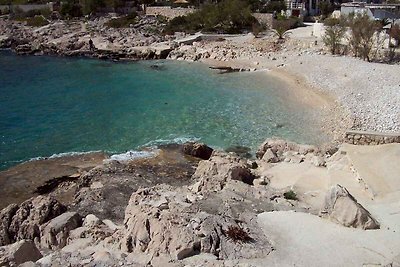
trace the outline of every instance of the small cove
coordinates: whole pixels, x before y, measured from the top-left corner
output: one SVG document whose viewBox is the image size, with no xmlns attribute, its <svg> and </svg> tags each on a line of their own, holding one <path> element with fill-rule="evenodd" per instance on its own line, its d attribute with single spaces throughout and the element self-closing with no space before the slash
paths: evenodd
<svg viewBox="0 0 400 267">
<path fill-rule="evenodd" d="M 254 151 L 258 145 L 268 137 L 276 136 L 302 143 L 320 144 L 329 138 L 319 130 L 318 110 L 292 98 L 286 83 L 263 72 L 220 74 L 203 64 L 163 60 L 122 63 L 76 58 L 17 56 L 7 51 L 0 51 L 0 169 L 4 169 L 24 161 L 40 156 L 46 157 L 56 154 L 71 152 L 103 151 L 111 153 L 122 153 L 128 150 L 137 150 L 147 146 L 191 140 L 199 140 L 212 146 L 224 149 L 237 145 L 249 147 Z"/>
</svg>

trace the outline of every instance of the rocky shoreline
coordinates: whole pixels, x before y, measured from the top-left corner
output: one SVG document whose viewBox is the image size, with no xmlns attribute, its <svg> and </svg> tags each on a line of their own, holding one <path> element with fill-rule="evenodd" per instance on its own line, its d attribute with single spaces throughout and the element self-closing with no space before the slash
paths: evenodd
<svg viewBox="0 0 400 267">
<path fill-rule="evenodd" d="M 275 260 L 285 242 L 276 237 L 280 232 L 268 233 L 274 228 L 264 228 L 262 217 L 296 213 L 305 214 L 319 218 L 319 223 L 330 229 L 352 229 L 370 250 L 376 242 L 388 242 L 390 249 L 383 251 L 384 259 L 369 250 L 351 248 L 350 256 L 344 252 L 343 261 L 348 263 L 349 257 L 354 257 L 353 262 L 361 265 L 372 259 L 374 264 L 400 264 L 398 239 L 393 239 L 391 235 L 398 235 L 398 216 L 391 215 L 395 207 L 387 209 L 389 201 L 399 192 L 399 182 L 392 181 L 390 191 L 382 191 L 390 180 L 390 172 L 396 173 L 398 166 L 386 163 L 386 175 L 374 178 L 379 180 L 381 185 L 367 176 L 359 158 L 352 153 L 362 147 L 344 146 L 325 148 L 307 145 L 301 145 L 274 138 L 265 141 L 259 148 L 255 159 L 245 159 L 232 152 L 215 151 L 203 144 L 197 143 L 169 146 L 152 158 L 130 160 L 125 162 L 105 160 L 97 166 L 83 170 L 72 180 L 62 181 L 47 191 L 17 204 L 10 204 L 0 212 L 0 265 L 11 266 L 75 266 L 149 266 L 241 266 L 246 263 L 255 266 L 264 266 L 266 262 L 278 266 L 298 262 L 300 266 L 320 266 L 326 252 L 322 247 L 319 258 L 312 257 L 313 264 L 301 264 L 294 254 Z M 339 237 L 337 244 L 332 237 L 328 248 L 343 251 L 349 249 Z M 400 148 L 398 144 L 388 144 L 384 149 L 386 156 L 396 155 Z M 370 231 L 375 232 L 373 242 L 366 239 Z M 310 260 L 310 256 L 301 255 L 303 263 Z M 379 156 L 378 150 L 372 150 L 371 155 Z M 304 244 L 290 244 L 299 248 Z M 347 243 L 354 237 L 349 235 Z M 386 208 L 377 210 L 383 204 Z M 309 244 L 311 251 L 316 248 Z"/>
<path fill-rule="evenodd" d="M 156 156 L 126 161 L 112 160 L 102 153 L 25 163 L 3 172 L 1 193 L 5 200 L 0 213 L 0 266 L 148 266 L 266 266 L 344 266 L 351 262 L 353 266 L 400 266 L 400 219 L 398 209 L 400 187 L 399 143 L 367 147 L 339 144 L 322 147 L 302 145 L 274 138 L 266 140 L 260 147 L 254 159 L 245 158 L 235 153 L 215 151 L 203 144 L 193 143 L 163 147 Z M 161 36 L 152 32 L 163 23 L 154 18 L 142 18 L 137 25 L 127 29 L 113 29 L 105 27 L 106 17 L 90 21 L 58 21 L 40 28 L 27 27 L 19 22 L 11 22 L 2 16 L 0 20 L 0 47 L 13 49 L 18 54 L 81 56 L 112 60 L 138 60 L 168 58 L 175 60 L 201 61 L 217 68 L 233 70 L 269 70 L 270 74 L 288 80 L 294 96 L 324 111 L 324 130 L 332 132 L 338 141 L 347 128 L 393 132 L 400 131 L 400 86 L 399 66 L 363 62 L 352 58 L 326 56 L 319 38 L 307 33 L 295 36 L 284 43 L 279 43 L 267 36 L 261 38 L 245 35 L 207 41 L 183 35 Z M 95 50 L 89 48 L 89 40 L 93 41 Z"/>
<path fill-rule="evenodd" d="M 180 33 L 171 36 L 158 34 L 164 23 L 156 18 L 142 17 L 138 23 L 129 28 L 108 28 L 105 23 L 112 17 L 104 17 L 93 20 L 59 21 L 52 22 L 48 25 L 38 28 L 26 26 L 20 22 L 10 21 L 4 15 L 0 20 L 0 48 L 10 48 L 18 54 L 80 56 L 112 60 L 126 60 L 167 59 L 203 62 L 209 66 L 225 70 L 240 71 L 268 70 L 268 74 L 277 74 L 282 79 L 290 83 L 294 94 L 311 104 L 318 103 L 325 131 L 332 134 L 335 140 L 341 141 L 347 129 L 384 132 L 400 132 L 399 90 L 396 85 L 400 84 L 400 79 L 397 74 L 400 66 L 365 62 L 360 60 L 348 57 L 334 57 L 327 55 L 320 36 L 312 36 L 313 25 L 293 30 L 290 38 L 284 42 L 278 42 L 269 32 L 260 38 L 255 38 L 252 34 L 233 36 L 196 34 L 191 36 Z M 89 40 L 92 40 L 96 49 L 90 49 Z M 323 103 L 318 99 L 325 98 Z"/>
</svg>

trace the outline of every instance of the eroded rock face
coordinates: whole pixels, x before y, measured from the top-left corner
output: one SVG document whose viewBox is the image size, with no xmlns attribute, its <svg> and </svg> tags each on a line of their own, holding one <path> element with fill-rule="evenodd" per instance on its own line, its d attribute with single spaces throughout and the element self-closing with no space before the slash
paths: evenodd
<svg viewBox="0 0 400 267">
<path fill-rule="evenodd" d="M 186 189 L 178 189 L 160 184 L 159 186 L 139 190 L 133 194 L 125 213 L 124 229 L 119 233 L 123 237 L 121 243 L 122 250 L 129 252 L 142 252 L 155 256 L 166 255 L 175 260 L 183 259 L 203 252 L 213 254 L 222 259 L 253 258 L 268 254 L 272 249 L 265 236 L 259 233 L 255 234 L 256 225 L 251 225 L 228 216 L 211 214 L 199 210 L 195 204 L 188 202 L 185 196 L 191 193 Z M 233 240 L 228 234 L 230 228 L 242 229 L 246 233 L 248 233 L 250 241 Z"/>
<path fill-rule="evenodd" d="M 11 243 L 12 238 L 10 236 L 8 230 L 11 223 L 13 217 L 18 209 L 18 205 L 14 204 L 10 204 L 10 205 L 0 211 L 0 246 L 3 246 Z"/>
<path fill-rule="evenodd" d="M 326 196 L 324 205 L 320 212 L 320 216 L 327 217 L 333 221 L 348 227 L 360 228 L 365 230 L 370 229 L 379 229 L 380 225 L 378 221 L 372 217 L 372 215 L 360 204 L 357 201 L 346 189 L 340 185 L 335 185 L 329 191 Z"/>
<path fill-rule="evenodd" d="M 67 244 L 67 240 L 71 230 L 72 230 L 82 225 L 82 218 L 78 213 L 74 212 L 66 212 L 48 222 L 41 227 L 41 246 L 47 248 L 51 249 L 62 248 Z"/>
<path fill-rule="evenodd" d="M 27 239 L 32 240 L 36 237 L 40 237 L 40 226 L 66 211 L 66 207 L 53 198 L 45 196 L 40 196 L 27 200 L 19 205 L 11 204 L 0 212 L 0 245 L 6 245 L 19 240 Z"/>
<path fill-rule="evenodd" d="M 228 180 L 238 180 L 251 185 L 253 184 L 253 181 L 256 177 L 251 171 L 246 161 L 236 156 L 224 153 L 219 152 L 215 152 L 212 156 L 208 161 L 201 161 L 198 166 L 192 178 L 200 180 L 193 187 L 194 192 L 217 191 L 222 190 L 225 186 Z"/>
<path fill-rule="evenodd" d="M 22 240 L 10 245 L 0 247 L 0 266 L 14 266 L 30 261 L 35 261 L 43 257 L 38 249 L 35 245 L 33 241 L 27 240 Z"/>
<path fill-rule="evenodd" d="M 183 145 L 183 152 L 188 155 L 194 156 L 195 157 L 200 158 L 204 160 L 208 160 L 210 158 L 213 151 L 214 150 L 206 145 L 207 144 L 202 143 L 192 142 L 188 142 Z"/>
</svg>

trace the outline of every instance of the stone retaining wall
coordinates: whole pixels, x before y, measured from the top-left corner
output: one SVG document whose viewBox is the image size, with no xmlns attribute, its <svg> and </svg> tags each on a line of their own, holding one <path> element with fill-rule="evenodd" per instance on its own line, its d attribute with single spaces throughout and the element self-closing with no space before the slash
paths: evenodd
<svg viewBox="0 0 400 267">
<path fill-rule="evenodd" d="M 346 132 L 345 137 L 345 142 L 350 144 L 359 145 L 376 145 L 381 144 L 396 143 L 400 143 L 400 133 L 386 133 L 374 132 L 360 131 L 350 130 Z"/>
<path fill-rule="evenodd" d="M 160 15 L 165 17 L 169 19 L 172 19 L 179 16 L 185 16 L 195 11 L 195 9 L 191 8 L 182 8 L 178 7 L 176 8 L 172 8 L 169 6 L 156 6 L 152 7 L 146 7 L 146 11 L 145 14 L 149 16 L 155 16 Z"/>
<path fill-rule="evenodd" d="M 48 9 L 53 10 L 53 4 L 51 3 L 47 3 L 49 4 L 27 4 L 15 5 L 11 5 L 11 7 L 14 11 L 18 9 L 23 11 L 24 12 L 32 11 L 33 10 L 37 10 Z M 0 5 L 0 10 L 5 11 L 9 11 L 10 6 L 8 5 Z"/>
</svg>

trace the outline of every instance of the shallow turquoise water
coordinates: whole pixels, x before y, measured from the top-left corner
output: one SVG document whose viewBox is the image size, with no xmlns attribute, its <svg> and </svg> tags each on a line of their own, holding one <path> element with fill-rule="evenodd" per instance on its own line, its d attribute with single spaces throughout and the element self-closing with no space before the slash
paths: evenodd
<svg viewBox="0 0 400 267">
<path fill-rule="evenodd" d="M 299 142 L 314 143 L 322 142 L 326 137 L 316 130 L 315 111 L 294 101 L 289 100 L 285 84 L 269 77 L 264 73 L 237 73 L 221 75 L 201 64 L 195 63 L 164 61 L 152 61 L 136 63 L 116 63 L 94 60 L 51 57 L 16 56 L 3 50 L 0 54 L 0 169 L 39 156 L 48 156 L 62 152 L 105 151 L 117 153 L 159 143 L 183 140 L 187 138 L 197 138 L 215 147 L 225 148 L 234 145 L 248 146 L 254 149 L 266 138 L 272 136 L 279 136 Z M 152 68 L 156 63 L 160 68 Z"/>
</svg>

